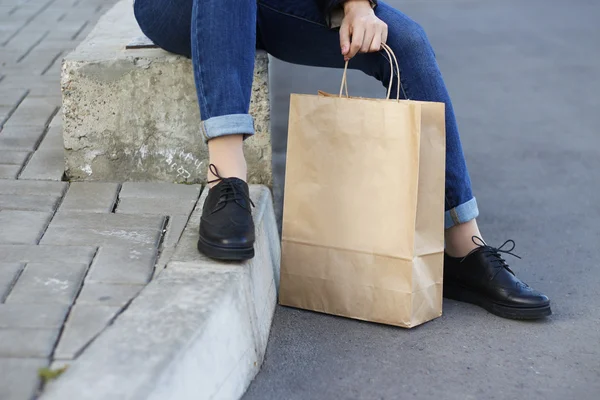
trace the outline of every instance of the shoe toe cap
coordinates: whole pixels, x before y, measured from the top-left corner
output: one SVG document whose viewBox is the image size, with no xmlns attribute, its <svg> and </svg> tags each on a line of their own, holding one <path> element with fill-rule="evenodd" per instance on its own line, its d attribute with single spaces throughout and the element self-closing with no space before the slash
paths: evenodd
<svg viewBox="0 0 600 400">
<path fill-rule="evenodd" d="M 253 245 L 255 239 L 254 228 L 253 226 L 239 227 L 236 229 L 220 229 L 220 227 L 216 227 L 205 221 L 201 221 L 199 234 L 203 240 L 216 246 L 227 247 L 245 247 Z"/>
<path fill-rule="evenodd" d="M 524 290 L 519 293 L 510 296 L 512 301 L 522 306 L 531 307 L 544 307 L 550 305 L 550 301 L 549 297 L 535 290 L 530 289 L 528 290 Z"/>
</svg>

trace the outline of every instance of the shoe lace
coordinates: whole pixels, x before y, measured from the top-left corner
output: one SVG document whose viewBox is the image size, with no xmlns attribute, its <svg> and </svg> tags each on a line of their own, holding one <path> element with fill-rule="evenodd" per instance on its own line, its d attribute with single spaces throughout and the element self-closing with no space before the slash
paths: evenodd
<svg viewBox="0 0 600 400">
<path fill-rule="evenodd" d="M 468 256 L 477 251 L 481 251 L 489 262 L 496 268 L 498 269 L 491 279 L 495 278 L 501 269 L 505 269 L 513 275 L 516 275 L 510 268 L 500 253 L 508 254 L 520 259 L 521 257 L 513 253 L 516 243 L 511 239 L 507 240 L 500 246 L 498 248 L 487 245 L 483 239 L 477 236 L 472 236 L 472 240 L 478 247 L 470 252 L 465 257 L 461 258 L 461 262 L 465 260 Z M 512 245 L 508 250 L 503 248 L 508 245 Z"/>
<path fill-rule="evenodd" d="M 238 183 L 234 179 L 222 177 L 214 164 L 210 164 L 209 167 L 210 172 L 218 178 L 208 181 L 208 183 L 221 182 L 220 190 L 221 189 L 219 201 L 217 203 L 212 213 L 220 210 L 226 206 L 230 202 L 234 202 L 241 207 L 251 213 L 251 209 L 247 206 L 248 203 L 255 207 L 255 205 L 246 193 L 238 187 Z M 246 202 L 242 202 L 241 200 L 246 200 Z"/>
</svg>

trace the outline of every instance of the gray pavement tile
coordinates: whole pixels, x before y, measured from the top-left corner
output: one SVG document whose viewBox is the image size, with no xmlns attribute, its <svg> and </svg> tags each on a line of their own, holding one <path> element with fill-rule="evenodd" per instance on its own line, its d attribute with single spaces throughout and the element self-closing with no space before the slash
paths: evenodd
<svg viewBox="0 0 600 400">
<path fill-rule="evenodd" d="M 162 272 L 175 253 L 175 247 L 164 247 L 161 252 L 159 257 L 155 265 L 154 277 L 155 277 Z"/>
<path fill-rule="evenodd" d="M 64 145 L 62 133 L 62 124 L 55 123 L 55 121 L 62 121 L 59 113 L 53 118 L 53 119 L 47 132 L 43 139 L 39 145 L 38 149 L 39 151 L 54 150 L 58 149 L 62 151 L 64 149 Z"/>
<path fill-rule="evenodd" d="M 30 400 L 36 392 L 39 385 L 38 369 L 48 366 L 48 360 L 44 358 L 0 358 L 0 371 L 3 371 L 0 375 L 0 399 L 5 400 Z"/>
<path fill-rule="evenodd" d="M 70 244 L 79 245 L 84 244 L 123 246 L 127 247 L 150 246 L 157 246 L 162 235 L 162 231 L 165 219 L 161 216 L 145 215 L 120 215 L 108 213 L 96 213 L 74 212 L 65 211 L 57 213 L 53 219 L 40 242 L 42 244 L 58 244 L 63 245 Z"/>
<path fill-rule="evenodd" d="M 12 107 L 10 106 L 0 106 L 0 123 L 6 119 L 11 111 L 12 111 Z"/>
<path fill-rule="evenodd" d="M 0 132 L 0 150 L 5 151 L 9 150 L 20 151 L 30 151 L 35 150 L 39 137 L 27 136 L 24 137 L 2 136 Z"/>
<path fill-rule="evenodd" d="M 0 328 L 44 328 L 48 329 L 53 328 L 61 328 L 71 305 L 65 304 L 0 304 Z"/>
<path fill-rule="evenodd" d="M 26 125 L 24 126 L 46 127 L 51 116 L 56 111 L 57 107 L 56 103 L 45 98 L 36 97 L 36 98 L 28 96 L 18 107 L 5 125 L 5 129 L 13 126 Z"/>
<path fill-rule="evenodd" d="M 17 165 L 23 165 L 29 156 L 30 152 L 26 151 L 2 150 L 0 150 L 0 164 Z"/>
<path fill-rule="evenodd" d="M 49 129 L 57 128 L 59 127 L 61 128 L 60 132 L 60 136 L 62 139 L 63 116 L 62 109 L 61 107 L 52 120 L 49 125 Z"/>
<path fill-rule="evenodd" d="M 116 214 L 146 214 L 169 215 L 189 215 L 194 207 L 197 199 L 196 198 L 188 199 L 179 199 L 175 201 L 173 198 L 138 198 L 128 197 L 124 198 L 120 197 L 120 201 L 116 210 Z"/>
<path fill-rule="evenodd" d="M 61 196 L 41 195 L 22 195 L 0 194 L 0 210 L 4 209 L 17 210 L 44 211 L 54 211 L 58 205 Z"/>
<path fill-rule="evenodd" d="M 22 60 L 25 67 L 29 64 L 25 62 L 25 58 L 28 54 L 32 54 L 31 50 L 35 47 L 39 50 L 39 45 L 35 45 L 48 34 L 44 31 L 30 31 L 25 29 L 22 30 L 7 43 L 3 43 L 5 48 L 9 50 L 20 50 L 20 53 L 17 59 L 13 59 L 14 64 L 19 64 Z"/>
<path fill-rule="evenodd" d="M 114 284 L 98 282 L 94 282 L 87 279 L 84 283 L 83 287 L 76 301 L 76 304 L 89 304 L 102 305 L 123 306 L 132 299 L 146 286 L 142 284 Z"/>
<path fill-rule="evenodd" d="M 2 229 L 0 232 L 0 243 L 5 244 L 37 244 L 38 241 L 52 216 L 52 213 L 46 212 L 11 210 L 0 210 L 0 225 Z"/>
<path fill-rule="evenodd" d="M 74 361 L 75 360 L 60 360 L 56 359 L 51 362 L 49 368 L 54 371 L 59 370 L 65 368 L 65 371 L 71 366 Z"/>
<path fill-rule="evenodd" d="M 82 349 L 92 340 L 105 329 L 108 324 L 117 314 L 122 308 L 119 306 L 95 305 L 75 305 L 72 309 L 70 313 L 64 329 L 54 354 L 57 359 L 74 359 Z"/>
<path fill-rule="evenodd" d="M 162 230 L 137 228 L 114 228 L 110 227 L 86 228 L 69 228 L 50 225 L 39 244 L 52 245 L 83 245 L 137 247 L 138 246 L 158 246 L 162 234 Z"/>
<path fill-rule="evenodd" d="M 119 187 L 119 183 L 93 182 L 72 182 L 59 208 L 59 213 L 75 211 L 81 211 L 91 213 L 108 213 L 112 211 L 116 200 Z"/>
<path fill-rule="evenodd" d="M 57 107 L 61 105 L 59 100 L 61 95 L 60 82 L 56 77 L 51 77 L 52 79 L 46 76 L 41 76 L 37 77 L 29 75 L 25 77 L 18 77 L 14 75 L 9 75 L 0 82 L 0 91 L 18 91 L 29 90 L 29 96 L 44 97 L 51 96 Z"/>
<path fill-rule="evenodd" d="M 121 199 L 130 198 L 167 198 L 181 200 L 190 200 L 198 198 L 202 189 L 201 185 L 188 185 L 168 183 L 152 182 L 124 182 L 119 196 Z"/>
<path fill-rule="evenodd" d="M 53 46 L 49 48 L 43 47 L 45 48 L 38 49 L 34 52 L 30 53 L 26 58 L 21 61 L 21 64 L 25 63 L 30 69 L 32 75 L 39 75 L 44 73 L 44 76 L 48 75 L 57 77 L 60 77 L 60 68 L 56 68 L 56 65 L 60 65 L 60 61 L 59 59 L 65 50 L 62 48 L 57 48 Z M 52 104 L 57 104 L 53 100 Z M 44 43 L 45 45 L 46 40 L 45 38 Z"/>
<path fill-rule="evenodd" d="M 52 352 L 59 333 L 59 329 L 26 329 L 22 328 L 12 329 L 0 328 L 0 357 L 17 357 L 21 358 L 30 357 L 48 357 Z"/>
<path fill-rule="evenodd" d="M 0 194 L 24 195 L 55 196 L 61 196 L 66 189 L 68 184 L 65 182 L 30 181 L 24 181 L 4 180 L 0 179 Z"/>
<path fill-rule="evenodd" d="M 7 304 L 51 304 L 55 303 L 64 304 L 71 304 L 74 300 L 80 288 L 88 267 L 87 264 L 73 263 L 53 263 L 49 262 L 45 263 L 28 263 L 10 292 L 5 302 Z"/>
<path fill-rule="evenodd" d="M 62 179 L 65 169 L 64 150 L 62 148 L 58 149 L 40 150 L 34 152 L 34 153 L 20 175 L 18 179 L 27 179 L 50 180 L 60 181 Z"/>
<path fill-rule="evenodd" d="M 6 263 L 0 262 L 0 304 L 8 294 L 14 283 L 15 283 L 18 276 L 24 267 L 25 264 L 16 262 Z"/>
<path fill-rule="evenodd" d="M 16 179 L 20 170 L 21 170 L 21 166 L 19 165 L 10 165 L 0 164 L 0 179 Z"/>
<path fill-rule="evenodd" d="M 16 263 L 39 262 L 55 262 L 59 263 L 64 262 L 89 264 L 91 261 L 96 251 L 96 246 L 70 246 L 34 245 L 6 245 L 0 244 L 0 263 Z"/>
<path fill-rule="evenodd" d="M 106 246 L 99 249 L 85 281 L 92 282 L 138 284 L 146 284 L 151 278 L 156 260 L 157 249 L 152 247 L 143 248 L 141 247 L 131 248 Z"/>
<path fill-rule="evenodd" d="M 109 213 L 96 213 L 78 212 L 72 211 L 66 212 L 60 211 L 53 219 L 51 223 L 51 227 L 71 228 L 80 229 L 132 229 L 136 228 L 152 230 L 158 230 L 162 229 L 164 222 L 164 217 L 152 215 L 120 215 Z"/>
<path fill-rule="evenodd" d="M 26 95 L 26 90 L 15 90 L 11 91 L 7 90 L 2 90 L 2 84 L 0 81 L 0 90 L 2 94 L 0 97 L 0 106 L 6 106 L 11 108 L 16 105 L 18 101 Z M 0 66 L 2 61 L 0 60 Z"/>
<path fill-rule="evenodd" d="M 188 215 L 174 215 L 169 218 L 167 229 L 163 243 L 163 247 L 172 247 L 176 246 L 188 221 Z"/>
<path fill-rule="evenodd" d="M 44 125 L 19 126 L 9 126 L 10 121 L 12 121 L 13 115 L 4 126 L 0 135 L 0 149 L 22 149 L 31 150 L 36 149 L 42 137 L 45 130 Z"/>
</svg>

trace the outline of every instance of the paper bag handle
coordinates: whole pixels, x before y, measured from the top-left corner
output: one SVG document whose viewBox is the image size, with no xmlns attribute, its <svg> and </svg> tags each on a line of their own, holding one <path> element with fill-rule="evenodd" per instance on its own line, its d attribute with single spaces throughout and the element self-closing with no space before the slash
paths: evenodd
<svg viewBox="0 0 600 400">
<path fill-rule="evenodd" d="M 388 87 L 386 98 L 386 101 L 390 99 L 391 90 L 394 78 L 396 75 L 398 80 L 396 101 L 400 99 L 400 74 L 399 65 L 396 57 L 394 53 L 390 47 L 386 44 L 382 42 L 382 50 L 385 51 L 388 56 L 388 59 L 390 63 L 391 73 L 390 81 Z M 348 60 L 345 63 L 339 95 L 341 98 L 345 88 L 346 97 L 349 97 L 348 93 L 347 80 L 347 76 Z"/>
</svg>

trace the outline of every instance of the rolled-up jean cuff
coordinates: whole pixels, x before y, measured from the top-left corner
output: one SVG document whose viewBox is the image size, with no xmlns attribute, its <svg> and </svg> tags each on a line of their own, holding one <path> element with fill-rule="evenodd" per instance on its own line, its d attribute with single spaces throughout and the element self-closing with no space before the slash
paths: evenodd
<svg viewBox="0 0 600 400">
<path fill-rule="evenodd" d="M 211 139 L 222 136 L 239 134 L 243 134 L 245 139 L 255 134 L 254 125 L 254 121 L 251 115 L 247 114 L 230 114 L 228 115 L 213 117 L 206 120 L 202 121 L 201 126 L 203 136 L 205 142 Z"/>
<path fill-rule="evenodd" d="M 476 199 L 472 197 L 472 199 L 452 209 L 445 212 L 445 229 L 448 229 L 456 225 L 464 223 L 474 219 L 478 217 L 479 212 Z"/>
</svg>

